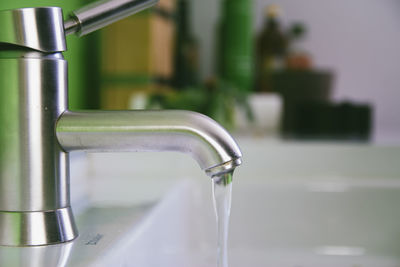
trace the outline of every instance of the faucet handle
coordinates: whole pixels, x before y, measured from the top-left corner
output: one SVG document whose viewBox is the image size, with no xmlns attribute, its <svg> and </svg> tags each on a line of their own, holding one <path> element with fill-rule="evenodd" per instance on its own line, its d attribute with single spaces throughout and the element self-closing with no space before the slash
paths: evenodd
<svg viewBox="0 0 400 267">
<path fill-rule="evenodd" d="M 69 19 L 64 22 L 65 35 L 76 33 L 78 36 L 82 36 L 106 26 L 114 22 L 129 16 L 147 8 L 150 7 L 158 2 L 158 0 L 101 0 L 92 3 L 77 10 L 72 12 Z"/>
<path fill-rule="evenodd" d="M 10 46 L 22 49 L 31 49 L 47 53 L 62 52 L 66 50 L 65 35 L 75 33 L 80 36 L 85 35 L 100 28 L 147 8 L 157 3 L 159 0 L 100 0 L 86 6 L 73 12 L 68 20 L 64 21 L 61 8 L 55 7 L 26 8 L 0 11 L 0 50 L 3 50 Z"/>
</svg>

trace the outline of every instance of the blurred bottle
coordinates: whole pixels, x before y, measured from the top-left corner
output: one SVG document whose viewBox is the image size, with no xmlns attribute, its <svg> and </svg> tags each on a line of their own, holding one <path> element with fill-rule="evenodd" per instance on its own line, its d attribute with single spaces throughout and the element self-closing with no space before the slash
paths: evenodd
<svg viewBox="0 0 400 267">
<path fill-rule="evenodd" d="M 198 84 L 198 43 L 191 33 L 189 8 L 190 8 L 188 0 L 177 0 L 176 23 L 176 37 L 174 61 L 174 72 L 172 82 L 173 86 L 178 89 L 182 89 L 186 87 L 194 86 Z"/>
<path fill-rule="evenodd" d="M 253 86 L 253 52 L 252 13 L 252 0 L 222 0 L 222 11 L 219 26 L 217 30 L 217 73 L 220 78 L 230 83 L 238 89 L 244 91 L 250 91 Z"/>
<path fill-rule="evenodd" d="M 275 5 L 269 5 L 265 11 L 265 24 L 263 29 L 257 38 L 256 51 L 257 55 L 256 70 L 257 74 L 256 91 L 262 91 L 266 92 L 272 90 L 271 85 L 271 76 L 273 71 L 284 68 L 285 58 L 287 54 L 289 40 L 282 30 L 279 18 L 281 13 L 279 6 Z"/>
</svg>

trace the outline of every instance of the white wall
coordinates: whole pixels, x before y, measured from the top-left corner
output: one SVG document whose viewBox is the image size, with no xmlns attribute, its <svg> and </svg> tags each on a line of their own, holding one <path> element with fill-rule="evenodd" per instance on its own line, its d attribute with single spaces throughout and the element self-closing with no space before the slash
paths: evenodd
<svg viewBox="0 0 400 267">
<path fill-rule="evenodd" d="M 338 100 L 349 100 L 372 103 L 375 107 L 375 127 L 374 131 L 376 139 L 384 142 L 393 139 L 400 140 L 400 106 L 398 102 L 400 98 L 400 0 L 278 0 L 274 1 L 262 0 L 254 0 L 254 6 L 255 30 L 262 28 L 264 7 L 269 4 L 276 3 L 282 7 L 284 15 L 283 23 L 298 21 L 304 22 L 308 27 L 308 37 L 303 47 L 313 54 L 316 67 L 334 70 L 336 74 L 336 80 L 334 88 L 334 98 Z M 220 0 L 192 0 L 193 29 L 200 42 L 202 48 L 201 65 L 201 70 L 203 77 L 209 76 L 213 71 L 214 29 L 219 11 Z"/>
</svg>

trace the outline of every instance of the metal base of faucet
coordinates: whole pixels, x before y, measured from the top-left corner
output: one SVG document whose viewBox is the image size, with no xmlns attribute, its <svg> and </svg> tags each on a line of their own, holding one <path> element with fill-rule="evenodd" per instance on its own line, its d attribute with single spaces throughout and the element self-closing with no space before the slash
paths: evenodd
<svg viewBox="0 0 400 267">
<path fill-rule="evenodd" d="M 74 239 L 79 235 L 74 221 L 72 211 L 70 207 L 50 211 L 26 212 L 16 212 L 0 211 L 0 244 L 7 246 L 33 246 L 55 244 L 70 241 Z"/>
</svg>

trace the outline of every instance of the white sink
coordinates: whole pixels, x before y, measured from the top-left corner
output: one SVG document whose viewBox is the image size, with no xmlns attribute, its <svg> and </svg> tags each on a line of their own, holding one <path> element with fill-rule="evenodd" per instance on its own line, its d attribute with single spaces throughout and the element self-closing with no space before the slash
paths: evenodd
<svg viewBox="0 0 400 267">
<path fill-rule="evenodd" d="M 400 266 L 400 211 L 395 203 L 400 203 L 400 184 L 397 180 L 373 181 L 362 181 L 346 180 L 342 178 L 338 181 L 311 182 L 289 181 L 261 183 L 249 183 L 236 181 L 234 188 L 229 249 L 230 267 L 291 266 L 289 267 L 328 266 L 342 267 L 368 266 L 381 267 Z M 124 260 L 128 266 L 167 266 L 180 267 L 215 266 L 215 221 L 212 209 L 210 186 L 191 181 L 180 185 L 159 205 L 147 222 L 147 226 L 143 233 L 143 238 L 126 247 L 127 255 Z"/>
<path fill-rule="evenodd" d="M 254 182 L 234 181 L 234 188 L 229 247 L 230 267 L 250 266 L 255 267 L 315 267 L 333 266 L 338 267 L 400 267 L 400 211 L 395 203 L 400 203 L 400 183 L 396 180 L 371 181 L 348 179 L 341 179 L 322 182 L 298 181 L 282 181 Z M 200 267 L 215 266 L 216 258 L 215 220 L 212 207 L 210 183 L 196 180 L 188 180 L 180 183 L 158 204 L 129 207 L 116 207 L 90 208 L 80 215 L 77 220 L 81 235 L 76 241 L 65 245 L 33 248 L 0 248 L 0 256 L 8 266 L 49 266 L 100 267 L 104 266 L 173 267 Z M 8 262 L 3 257 L 10 258 Z"/>
</svg>

